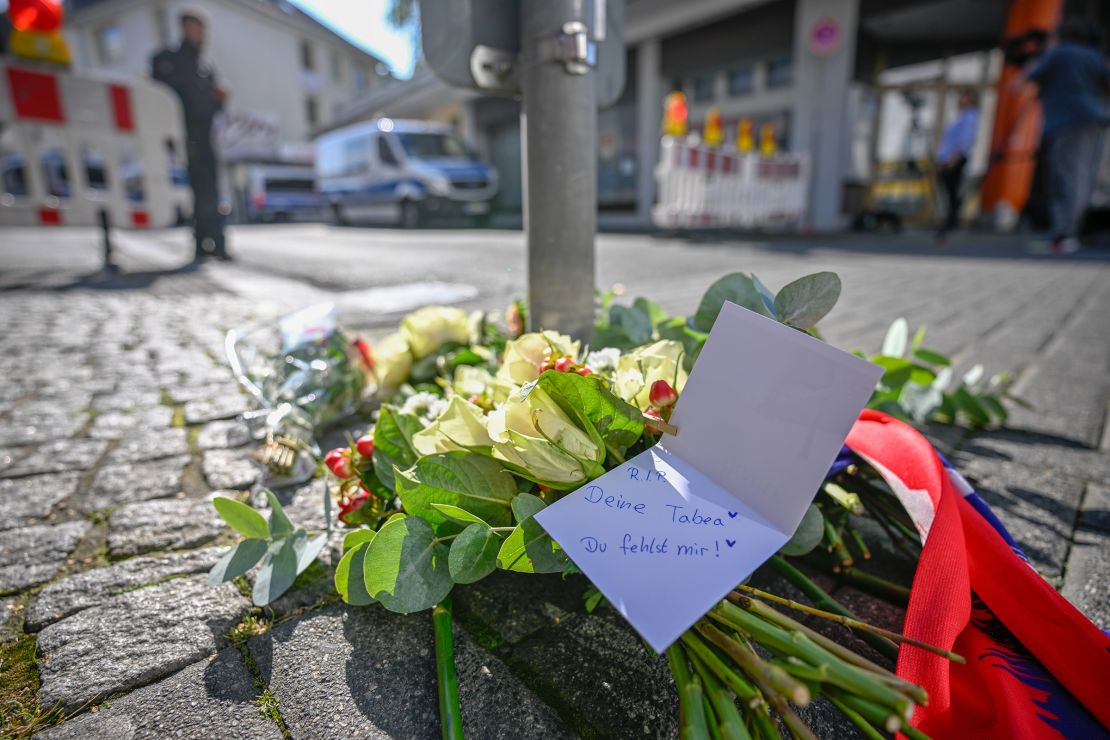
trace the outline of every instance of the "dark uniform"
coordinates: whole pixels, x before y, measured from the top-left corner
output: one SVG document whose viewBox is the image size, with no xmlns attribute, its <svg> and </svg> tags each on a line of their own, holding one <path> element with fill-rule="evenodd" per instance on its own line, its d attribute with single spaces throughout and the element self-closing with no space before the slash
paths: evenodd
<svg viewBox="0 0 1110 740">
<path fill-rule="evenodd" d="M 218 208 L 217 160 L 212 141 L 212 126 L 214 117 L 222 108 L 214 71 L 199 60 L 199 50 L 184 41 L 177 50 L 165 49 L 152 58 L 152 78 L 170 86 L 181 99 L 184 111 L 188 176 L 194 198 L 193 207 L 197 259 L 204 258 L 206 241 L 210 243 L 212 253 L 218 257 L 227 257 L 223 228 L 223 220 Z"/>
</svg>

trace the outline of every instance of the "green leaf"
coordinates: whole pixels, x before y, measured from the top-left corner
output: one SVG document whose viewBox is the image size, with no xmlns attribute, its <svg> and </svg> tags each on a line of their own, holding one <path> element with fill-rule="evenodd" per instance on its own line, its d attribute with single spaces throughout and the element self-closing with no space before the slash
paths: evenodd
<svg viewBox="0 0 1110 740">
<path fill-rule="evenodd" d="M 981 380 L 984 374 L 984 367 L 980 364 L 976 364 L 963 377 L 962 383 L 968 387 L 973 386 Z"/>
<path fill-rule="evenodd" d="M 819 272 L 798 279 L 783 287 L 774 298 L 774 308 L 782 322 L 803 329 L 810 329 L 834 307 L 841 293 L 841 282 L 837 274 L 832 272 Z"/>
<path fill-rule="evenodd" d="M 883 367 L 885 371 L 880 381 L 882 386 L 893 389 L 899 389 L 909 381 L 913 372 L 913 365 L 908 361 L 898 357 L 886 356 L 871 357 L 871 362 Z"/>
<path fill-rule="evenodd" d="M 1009 417 L 1008 411 L 1006 409 L 997 397 L 989 395 L 983 395 L 978 398 L 980 405 L 991 415 L 995 417 L 1000 423 L 1005 424 Z"/>
<path fill-rule="evenodd" d="M 606 448 L 620 456 L 642 436 L 644 425 L 642 413 L 638 409 L 612 393 L 600 377 L 548 371 L 539 376 L 539 385 L 570 417 L 589 424 L 599 437 Z"/>
<path fill-rule="evenodd" d="M 633 346 L 638 346 L 646 343 L 651 340 L 653 325 L 649 315 L 636 308 L 618 305 L 612 305 L 610 309 L 610 328 L 617 328 L 626 336 Z"/>
<path fill-rule="evenodd" d="M 256 564 L 267 552 L 269 545 L 268 541 L 263 539 L 245 539 L 230 548 L 210 570 L 208 576 L 208 583 L 214 586 L 220 583 L 229 581 L 245 573 Z"/>
<path fill-rule="evenodd" d="M 290 534 L 295 530 L 294 526 L 285 513 L 281 504 L 272 491 L 266 490 L 267 501 L 271 509 L 268 528 L 270 536 L 275 538 Z"/>
<path fill-rule="evenodd" d="M 924 366 L 912 363 L 909 381 L 913 383 L 924 386 L 931 386 L 936 378 L 936 373 L 930 369 Z"/>
<path fill-rule="evenodd" d="M 511 523 L 510 506 L 517 489 L 511 473 L 495 460 L 468 451 L 453 451 L 421 457 L 409 470 L 398 471 L 395 478 L 396 490 L 407 512 L 422 517 L 434 526 L 449 520 L 444 514 L 431 504 L 449 504 L 473 513 L 493 526 L 503 526 Z"/>
<path fill-rule="evenodd" d="M 778 552 L 783 555 L 794 556 L 803 555 L 813 550 L 821 542 L 824 532 L 824 518 L 817 506 L 811 504 L 807 509 L 797 529 L 791 538 Z"/>
<path fill-rule="evenodd" d="M 954 392 L 953 399 L 957 408 L 964 413 L 974 426 L 987 426 L 990 422 L 990 416 L 982 406 L 977 398 L 966 388 L 962 386 Z"/>
<path fill-rule="evenodd" d="M 904 357 L 906 351 L 908 339 L 908 322 L 903 318 L 898 318 L 889 327 L 882 346 L 881 354 L 887 356 L 899 358 Z"/>
<path fill-rule="evenodd" d="M 447 518 L 458 523 L 466 524 L 473 523 L 478 523 L 490 526 L 486 521 L 468 511 L 459 507 L 448 504 L 438 503 L 430 503 L 431 507 L 442 514 Z"/>
<path fill-rule="evenodd" d="M 423 428 L 423 424 L 417 416 L 403 413 L 390 405 L 382 405 L 379 417 L 374 429 L 374 441 L 373 466 L 382 484 L 391 491 L 395 491 L 394 468 L 405 470 L 414 464 L 418 456 L 412 447 L 411 440 L 414 434 Z"/>
<path fill-rule="evenodd" d="M 682 317 L 676 317 L 665 322 L 658 327 L 658 334 L 660 339 L 669 339 L 682 342 L 685 352 L 683 360 L 683 365 L 686 370 L 690 371 L 709 334 L 692 327 L 688 321 Z"/>
<path fill-rule="evenodd" d="M 519 523 L 501 545 L 498 555 L 498 566 L 503 569 L 517 572 L 536 573 L 552 573 L 561 572 L 567 561 L 566 555 L 532 516 L 545 507 L 543 501 L 531 494 L 521 493 L 513 500 L 513 510 Z"/>
<path fill-rule="evenodd" d="M 269 529 L 265 518 L 259 513 L 249 506 L 236 500 L 218 495 L 212 499 L 213 506 L 222 519 L 231 527 L 247 538 L 268 539 L 269 535 Z"/>
<path fill-rule="evenodd" d="M 328 538 L 326 533 L 320 535 L 309 541 L 305 530 L 299 530 L 293 535 L 294 549 L 296 556 L 296 573 L 300 575 L 316 559 L 326 543 Z"/>
<path fill-rule="evenodd" d="M 355 606 L 362 606 L 371 604 L 374 600 L 366 590 L 364 578 L 364 564 L 366 554 L 370 541 L 362 541 L 346 552 L 336 567 L 334 580 L 337 591 L 346 603 Z"/>
<path fill-rule="evenodd" d="M 342 546 L 342 549 L 344 553 L 357 546 L 364 543 L 368 543 L 373 540 L 376 534 L 374 530 L 367 528 L 360 528 L 352 531 L 345 535 Z"/>
<path fill-rule="evenodd" d="M 409 613 L 430 608 L 444 599 L 453 586 L 448 565 L 449 549 L 446 545 L 437 541 L 430 524 L 417 516 L 394 516 L 387 521 L 367 548 L 364 564 L 364 581 L 367 592 L 389 610 L 400 613 Z"/>
<path fill-rule="evenodd" d="M 476 582 L 487 576 L 496 569 L 498 552 L 501 546 L 501 540 L 486 524 L 474 523 L 466 527 L 451 544 L 449 555 L 449 569 L 452 580 L 456 583 L 465 584 Z"/>
<path fill-rule="evenodd" d="M 775 294 L 752 272 L 750 276 L 759 294 L 762 299 L 765 306 L 770 313 L 772 318 L 779 319 L 779 316 L 775 308 Z"/>
<path fill-rule="evenodd" d="M 297 574 L 297 557 L 294 545 L 294 537 L 283 537 L 271 545 L 262 561 L 253 589 L 252 596 L 253 603 L 257 606 L 265 606 L 282 595 L 292 586 Z"/>
<path fill-rule="evenodd" d="M 724 276 L 713 283 L 704 295 L 694 316 L 694 324 L 697 329 L 707 332 L 711 329 L 725 301 L 729 301 L 765 316 L 773 318 L 753 280 L 746 274 L 737 272 Z"/>
<path fill-rule="evenodd" d="M 930 364 L 945 367 L 950 365 L 950 359 L 939 353 L 926 349 L 918 348 L 913 350 L 913 356 L 917 359 Z"/>
<path fill-rule="evenodd" d="M 669 315 L 654 301 L 650 299 L 642 297 L 637 297 L 633 303 L 633 307 L 647 316 L 653 328 L 669 319 Z"/>
<path fill-rule="evenodd" d="M 927 329 L 927 328 L 924 324 L 918 328 L 913 337 L 910 344 L 910 351 L 915 354 L 920 348 L 923 342 Z"/>
</svg>

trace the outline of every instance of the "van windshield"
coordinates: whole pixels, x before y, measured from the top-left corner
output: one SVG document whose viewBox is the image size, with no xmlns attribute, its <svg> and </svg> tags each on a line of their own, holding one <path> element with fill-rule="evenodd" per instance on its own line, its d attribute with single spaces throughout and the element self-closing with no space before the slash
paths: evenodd
<svg viewBox="0 0 1110 740">
<path fill-rule="evenodd" d="M 454 158 L 470 158 L 470 153 L 462 142 L 452 135 L 439 133 L 399 133 L 398 136 L 403 148 L 408 156 L 417 159 Z"/>
<path fill-rule="evenodd" d="M 265 187 L 267 191 L 274 192 L 313 192 L 315 189 L 315 184 L 313 180 L 309 178 L 268 178 L 265 182 Z"/>
</svg>

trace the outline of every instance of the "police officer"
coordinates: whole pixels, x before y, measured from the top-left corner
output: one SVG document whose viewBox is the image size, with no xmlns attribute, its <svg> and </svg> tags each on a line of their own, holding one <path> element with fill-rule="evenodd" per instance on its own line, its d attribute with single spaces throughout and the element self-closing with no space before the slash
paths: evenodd
<svg viewBox="0 0 1110 740">
<path fill-rule="evenodd" d="M 222 110 L 227 93 L 217 85 L 214 70 L 200 59 L 206 27 L 200 12 L 189 10 L 180 15 L 182 42 L 177 50 L 165 49 L 152 58 L 152 77 L 173 89 L 181 99 L 184 111 L 188 176 L 193 195 L 193 210 L 195 226 L 195 260 L 200 261 L 210 254 L 221 260 L 230 260 L 225 243 L 222 218 L 218 206 L 217 159 L 212 140 L 212 126 L 215 115 Z"/>
</svg>

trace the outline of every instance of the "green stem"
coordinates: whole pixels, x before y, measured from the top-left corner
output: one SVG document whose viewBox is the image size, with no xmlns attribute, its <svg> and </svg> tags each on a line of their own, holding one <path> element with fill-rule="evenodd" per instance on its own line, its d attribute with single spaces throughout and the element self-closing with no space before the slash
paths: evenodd
<svg viewBox="0 0 1110 740">
<path fill-rule="evenodd" d="M 750 736 L 745 727 L 736 706 L 734 696 L 698 655 L 696 651 L 687 647 L 685 651 L 692 665 L 702 679 L 706 695 L 711 704 L 716 716 L 720 735 L 723 740 L 750 740 Z"/>
<path fill-rule="evenodd" d="M 855 615 L 834 599 L 793 565 L 780 556 L 776 555 L 771 558 L 770 562 L 777 571 L 814 602 L 814 604 L 826 611 L 855 619 Z M 887 639 L 865 631 L 856 631 L 857 635 L 873 648 L 892 661 L 897 659 L 898 649 L 896 645 Z"/>
<path fill-rule="evenodd" d="M 458 685 L 454 657 L 452 608 L 450 595 L 432 609 L 440 715 L 443 740 L 463 740 L 464 736 L 458 690 Z"/>
<path fill-rule="evenodd" d="M 867 592 L 880 597 L 903 608 L 907 606 L 910 593 L 910 589 L 898 584 L 868 573 L 854 567 L 845 567 L 840 574 L 845 581 Z"/>
<path fill-rule="evenodd" d="M 700 680 L 695 676 L 691 676 L 686 658 L 678 644 L 672 644 L 666 651 L 668 662 L 679 694 L 680 734 L 681 740 L 710 740 L 702 700 L 702 688 Z"/>
<path fill-rule="evenodd" d="M 693 654 L 721 680 L 743 703 L 748 710 L 747 716 L 751 718 L 756 730 L 756 734 L 766 738 L 780 738 L 775 725 L 771 720 L 765 699 L 758 689 L 745 678 L 730 669 L 713 649 L 703 641 L 696 631 L 691 629 L 681 636 L 684 647 Z"/>
<path fill-rule="evenodd" d="M 879 731 L 857 712 L 846 705 L 837 698 L 828 697 L 835 707 L 853 723 L 868 740 L 885 740 L 885 735 Z"/>
</svg>

